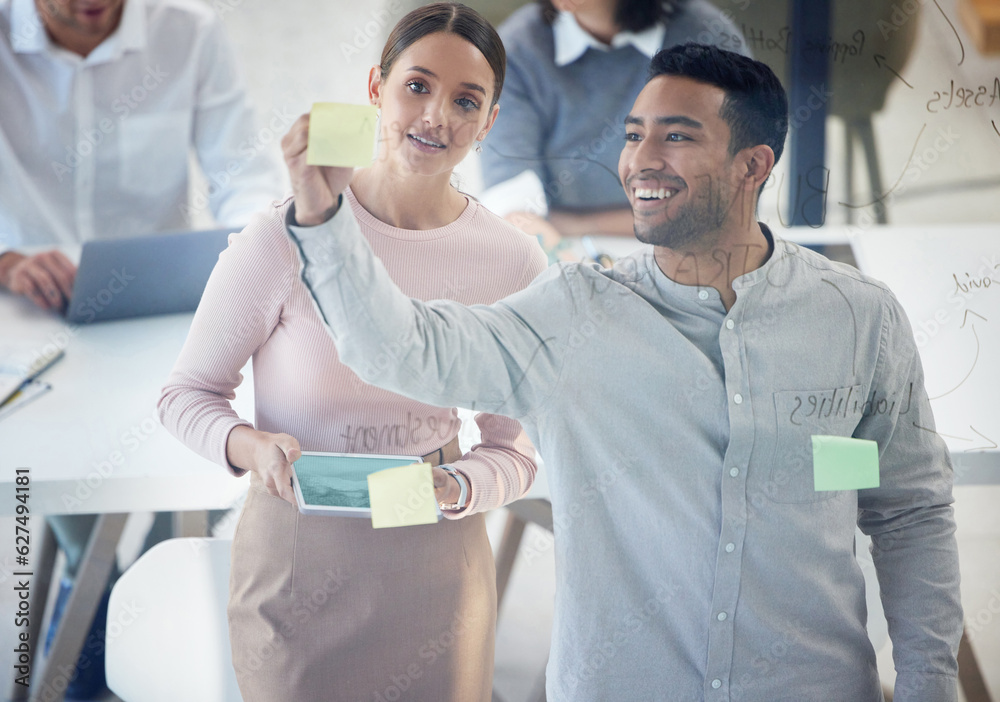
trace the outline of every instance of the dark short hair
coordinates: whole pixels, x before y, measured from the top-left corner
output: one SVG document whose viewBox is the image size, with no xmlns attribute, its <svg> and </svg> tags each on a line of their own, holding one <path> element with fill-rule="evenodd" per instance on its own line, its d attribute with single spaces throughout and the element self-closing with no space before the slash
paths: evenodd
<svg viewBox="0 0 1000 702">
<path fill-rule="evenodd" d="M 682 11 L 689 0 L 619 0 L 615 12 L 615 22 L 621 29 L 634 32 L 642 31 L 651 27 L 660 21 L 666 23 Z M 558 13 L 551 0 L 538 0 L 542 10 L 542 16 L 549 25 L 554 21 Z"/>
<path fill-rule="evenodd" d="M 662 50 L 655 55 L 651 63 L 647 82 L 661 75 L 685 77 L 720 88 L 726 93 L 719 115 L 730 127 L 729 153 L 735 154 L 742 149 L 762 144 L 770 147 L 774 153 L 776 164 L 782 153 L 788 129 L 788 102 L 786 92 L 776 75 L 766 64 L 733 52 L 702 44 L 689 43 Z"/>
<path fill-rule="evenodd" d="M 380 68 L 383 75 L 388 75 L 399 55 L 415 42 L 428 35 L 439 32 L 451 33 L 461 37 L 477 48 L 487 60 L 494 75 L 494 88 L 491 107 L 498 102 L 505 78 L 506 56 L 502 41 L 491 24 L 475 10 L 459 3 L 439 2 L 422 6 L 408 13 L 395 25 L 388 38 L 381 55 Z"/>
</svg>

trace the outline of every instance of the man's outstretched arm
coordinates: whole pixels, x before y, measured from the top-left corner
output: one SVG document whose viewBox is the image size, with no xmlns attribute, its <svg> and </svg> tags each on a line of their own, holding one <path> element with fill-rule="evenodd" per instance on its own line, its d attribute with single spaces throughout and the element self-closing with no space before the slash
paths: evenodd
<svg viewBox="0 0 1000 702">
<path fill-rule="evenodd" d="M 367 383 L 437 406 L 458 406 L 518 418 L 533 412 L 555 388 L 561 363 L 559 338 L 571 324 L 572 306 L 567 285 L 557 268 L 548 270 L 533 285 L 491 306 L 479 305 L 468 307 L 448 299 L 425 302 L 409 298 L 400 291 L 368 245 L 349 206 L 344 205 L 329 220 L 308 228 L 296 225 L 294 206 L 288 213 L 288 230 L 299 246 L 303 278 L 338 350 L 339 358 Z"/>
<path fill-rule="evenodd" d="M 281 142 L 296 202 L 288 210 L 286 226 L 299 247 L 303 279 L 338 349 L 339 358 L 367 382 L 432 405 L 464 407 L 519 418 L 531 413 L 555 389 L 561 363 L 558 340 L 572 327 L 573 307 L 569 287 L 559 272 L 546 271 L 533 285 L 491 306 L 466 307 L 456 302 L 440 300 L 427 303 L 408 298 L 398 289 L 371 250 L 342 194 L 353 176 L 353 168 L 315 166 L 307 163 L 309 115 L 301 116 Z"/>
</svg>

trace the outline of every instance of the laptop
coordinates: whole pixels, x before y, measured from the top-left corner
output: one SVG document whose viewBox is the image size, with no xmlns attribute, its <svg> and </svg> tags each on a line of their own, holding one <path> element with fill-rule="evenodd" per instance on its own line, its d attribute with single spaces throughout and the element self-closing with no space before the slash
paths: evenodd
<svg viewBox="0 0 1000 702">
<path fill-rule="evenodd" d="M 68 321 L 81 324 L 116 319 L 194 311 L 197 307 L 209 277 L 221 252 L 227 247 L 232 228 L 157 234 L 124 239 L 89 241 L 84 244 L 66 317 Z"/>
</svg>

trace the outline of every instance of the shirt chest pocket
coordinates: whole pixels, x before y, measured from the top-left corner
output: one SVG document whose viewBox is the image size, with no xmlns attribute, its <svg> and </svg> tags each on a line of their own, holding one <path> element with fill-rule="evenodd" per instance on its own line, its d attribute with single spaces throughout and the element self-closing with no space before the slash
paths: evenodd
<svg viewBox="0 0 1000 702">
<path fill-rule="evenodd" d="M 855 409 L 861 406 L 864 399 L 861 384 L 833 389 L 777 392 L 773 393 L 775 412 L 775 443 L 767 489 L 770 499 L 782 503 L 810 503 L 828 500 L 839 493 L 833 491 L 815 491 L 814 486 L 812 448 L 812 435 L 851 436 L 861 417 Z"/>
<path fill-rule="evenodd" d="M 162 194 L 187 181 L 190 134 L 190 115 L 184 112 L 166 112 L 151 114 L 131 114 L 121 121 L 119 133 L 119 185 L 124 191 L 153 195 Z"/>
</svg>

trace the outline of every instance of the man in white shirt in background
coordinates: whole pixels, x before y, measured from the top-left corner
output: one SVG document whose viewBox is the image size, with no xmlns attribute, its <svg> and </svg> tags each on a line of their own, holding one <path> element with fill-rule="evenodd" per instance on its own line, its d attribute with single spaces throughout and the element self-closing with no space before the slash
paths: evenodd
<svg viewBox="0 0 1000 702">
<path fill-rule="evenodd" d="M 42 309 L 63 310 L 69 302 L 76 268 L 58 248 L 30 254 L 16 249 L 71 245 L 94 239 L 122 238 L 186 227 L 206 207 L 222 225 L 243 226 L 252 214 L 282 194 L 284 176 L 276 158 L 259 139 L 236 59 L 218 18 L 205 3 L 185 0 L 0 0 L 0 287 L 28 297 Z M 67 561 L 49 639 L 58 624 L 95 519 L 94 515 L 62 515 L 48 519 Z M 103 630 L 105 614 L 99 609 L 66 694 L 88 700 L 104 690 Z M 189 160 L 193 150 L 209 184 L 207 196 L 190 197 Z M 169 514 L 159 514 L 144 547 L 169 535 Z M 275 112 L 270 128 L 280 134 L 291 124 Z"/>
<path fill-rule="evenodd" d="M 28 256 L 15 248 L 77 244 L 92 239 L 121 238 L 188 227 L 193 214 L 207 206 L 222 225 L 243 225 L 254 212 L 281 194 L 283 183 L 276 156 L 256 139 L 254 117 L 234 55 L 216 15 L 202 2 L 181 0 L 0 0 L 0 223 L 0 285 L 46 309 L 64 309 L 71 291 L 75 267 L 62 253 L 54 250 Z M 208 181 L 208 197 L 189 200 L 189 158 L 193 149 Z M 274 124 L 280 134 L 292 123 L 290 115 L 286 124 Z"/>
</svg>

